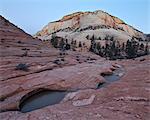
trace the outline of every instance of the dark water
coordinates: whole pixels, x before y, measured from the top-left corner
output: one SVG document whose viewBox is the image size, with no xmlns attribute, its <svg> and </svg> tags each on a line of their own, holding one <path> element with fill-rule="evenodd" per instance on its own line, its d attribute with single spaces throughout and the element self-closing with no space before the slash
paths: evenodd
<svg viewBox="0 0 150 120">
<path fill-rule="evenodd" d="M 101 75 L 105 78 L 106 82 L 107 83 L 101 83 L 97 85 L 97 89 L 104 87 L 112 83 L 113 82 L 120 80 L 120 78 L 121 78 L 124 72 L 124 70 L 125 69 L 121 68 L 116 70 L 112 73 L 114 74 L 108 75 Z M 121 73 L 122 75 L 120 75 Z"/>
<path fill-rule="evenodd" d="M 104 76 L 104 77 L 106 81 L 111 83 L 112 82 L 116 81 L 120 79 L 120 76 L 119 76 L 115 74 L 111 74 L 113 75 L 108 75 Z"/>
<path fill-rule="evenodd" d="M 57 104 L 64 98 L 67 93 L 68 92 L 56 91 L 51 91 L 45 90 L 47 91 L 42 91 L 37 93 L 34 95 L 33 95 L 22 102 L 20 106 L 20 111 L 26 113 L 24 112 L 29 112 L 34 110 L 39 109 L 46 106 L 51 105 Z"/>
<path fill-rule="evenodd" d="M 97 89 L 99 89 L 108 85 L 111 84 L 111 83 L 116 81 L 120 79 L 120 77 L 116 75 L 113 74 L 111 75 L 102 76 L 105 78 L 106 82 L 107 83 L 100 83 L 97 85 Z"/>
</svg>

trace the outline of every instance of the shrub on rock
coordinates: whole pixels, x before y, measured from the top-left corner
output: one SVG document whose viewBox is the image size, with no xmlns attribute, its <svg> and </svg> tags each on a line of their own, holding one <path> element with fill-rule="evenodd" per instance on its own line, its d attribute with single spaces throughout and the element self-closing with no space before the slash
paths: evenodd
<svg viewBox="0 0 150 120">
<path fill-rule="evenodd" d="M 16 66 L 16 70 L 28 71 L 29 69 L 28 70 L 29 65 L 21 63 Z"/>
</svg>

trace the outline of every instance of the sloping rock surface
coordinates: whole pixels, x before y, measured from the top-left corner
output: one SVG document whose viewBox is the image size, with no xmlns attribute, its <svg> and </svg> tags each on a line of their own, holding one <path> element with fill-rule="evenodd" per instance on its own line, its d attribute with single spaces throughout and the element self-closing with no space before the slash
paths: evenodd
<svg viewBox="0 0 150 120">
<path fill-rule="evenodd" d="M 1 16 L 0 19 L 1 24 L 0 29 L 1 38 L 0 47 L 0 88 L 1 86 L 0 93 L 0 107 L 1 111 L 14 110 L 19 109 L 19 103 L 23 96 L 28 95 L 28 93 L 37 91 L 40 89 L 61 90 L 76 89 L 83 89 L 87 87 L 90 88 L 96 88 L 96 85 L 100 82 L 105 82 L 103 78 L 100 75 L 101 72 L 106 71 L 111 71 L 111 63 L 106 64 L 102 58 L 99 62 L 95 62 L 96 59 L 100 59 L 100 57 L 89 53 L 82 53 L 70 51 L 61 53 L 58 49 L 52 48 L 50 44 L 46 42 L 46 43 L 34 38 L 26 33 L 22 30 L 17 27 Z"/>
<path fill-rule="evenodd" d="M 91 53 L 84 53 L 69 51 L 63 56 L 60 56 L 60 51 L 53 48 L 48 44 L 39 40 L 34 39 L 23 31 L 12 24 L 1 16 L 0 19 L 1 24 L 0 29 L 0 35 L 1 39 L 0 46 L 0 111 L 1 109 L 0 118 L 2 120 L 64 120 L 111 120 L 117 120 L 115 119 L 124 120 L 148 120 L 150 112 L 150 99 L 149 95 L 150 91 L 150 81 L 149 70 L 150 66 L 149 61 L 149 56 L 129 60 L 115 61 L 108 61 L 102 58 Z M 53 105 L 49 106 L 31 112 L 25 113 L 18 112 L 20 103 L 24 97 L 37 92 L 42 89 L 57 90 L 70 90 L 71 92 L 58 104 Z M 124 67 L 125 71 L 124 75 L 120 80 L 100 89 L 95 89 L 97 88 L 97 84 L 105 82 L 105 80 L 101 75 L 102 73 L 109 74 L 120 65 Z M 21 63 L 28 65 L 28 70 L 24 72 L 24 69 L 16 69 L 16 66 Z M 66 20 L 70 18 L 64 18 Z"/>
</svg>

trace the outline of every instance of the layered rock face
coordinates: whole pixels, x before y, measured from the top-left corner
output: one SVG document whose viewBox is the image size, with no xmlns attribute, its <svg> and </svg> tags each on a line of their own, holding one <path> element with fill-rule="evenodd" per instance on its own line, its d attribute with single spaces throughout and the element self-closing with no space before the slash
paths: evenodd
<svg viewBox="0 0 150 120">
<path fill-rule="evenodd" d="M 9 40 L 9 38 L 12 39 L 9 37 L 13 37 L 11 38 L 16 37 L 13 39 L 17 38 L 20 39 L 18 38 L 24 39 L 22 38 L 26 39 L 24 38 L 29 39 L 33 39 L 32 36 L 24 32 L 24 31 L 13 24 L 11 23 L 2 16 L 0 14 L 0 28 L 1 38 L 2 40 L 5 36 L 6 39 L 6 35 Z"/>
<path fill-rule="evenodd" d="M 88 46 L 88 42 L 86 38 L 87 35 L 91 36 L 93 35 L 98 39 L 99 37 L 104 40 L 106 36 L 113 36 L 115 40 L 124 41 L 126 41 L 132 37 L 140 38 L 141 39 L 145 40 L 145 38 L 144 34 L 131 26 L 127 24 L 123 21 L 122 20 L 107 13 L 99 10 L 100 11 L 90 12 L 79 12 L 75 13 L 65 16 L 61 19 L 57 21 L 53 22 L 51 22 L 47 25 L 40 31 L 35 35 L 35 36 L 46 40 L 51 38 L 51 34 L 54 33 L 58 36 L 72 40 L 72 39 L 75 40 L 85 42 Z"/>
</svg>

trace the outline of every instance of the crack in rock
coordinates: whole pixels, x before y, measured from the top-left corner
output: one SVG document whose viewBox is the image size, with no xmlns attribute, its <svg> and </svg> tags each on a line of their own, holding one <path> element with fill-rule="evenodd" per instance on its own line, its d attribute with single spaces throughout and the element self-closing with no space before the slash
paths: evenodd
<svg viewBox="0 0 150 120">
<path fill-rule="evenodd" d="M 120 97 L 115 99 L 115 100 L 120 101 L 125 101 L 123 100 L 132 101 L 149 101 L 149 99 L 142 97 L 133 97 L 127 96 L 129 97 Z"/>
</svg>

